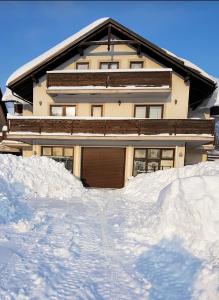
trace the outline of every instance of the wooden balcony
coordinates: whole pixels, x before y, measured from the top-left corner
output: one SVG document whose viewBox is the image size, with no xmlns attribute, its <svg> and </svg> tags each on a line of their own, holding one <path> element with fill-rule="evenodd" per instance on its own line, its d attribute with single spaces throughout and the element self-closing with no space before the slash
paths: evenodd
<svg viewBox="0 0 219 300">
<path fill-rule="evenodd" d="M 182 134 L 194 134 L 198 135 L 203 134 L 214 135 L 214 120 L 188 119 L 103 119 L 71 119 L 50 117 L 46 118 L 28 117 L 14 117 L 8 119 L 9 133 L 18 132 L 20 134 L 28 132 L 36 133 L 79 134 L 84 134 L 121 135 L 129 135 L 133 134 L 144 135 L 171 134 L 169 135 Z"/>
<path fill-rule="evenodd" d="M 162 87 L 171 88 L 172 82 L 172 74 L 171 69 L 144 69 L 136 70 L 132 69 L 126 70 L 119 69 L 121 70 L 87 70 L 83 70 L 63 71 L 51 71 L 47 73 L 47 88 L 58 87 L 99 87 L 105 87 L 103 88 L 112 87 L 142 87 L 147 88 L 156 87 L 160 88 Z"/>
</svg>

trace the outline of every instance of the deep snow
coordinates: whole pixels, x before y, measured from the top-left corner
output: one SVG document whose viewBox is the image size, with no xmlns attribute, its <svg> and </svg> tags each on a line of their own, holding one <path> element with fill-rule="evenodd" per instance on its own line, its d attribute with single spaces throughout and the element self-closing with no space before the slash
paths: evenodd
<svg viewBox="0 0 219 300">
<path fill-rule="evenodd" d="M 152 174 L 143 174 L 131 179 L 126 188 L 119 190 L 88 190 L 82 187 L 80 181 L 73 177 L 62 165 L 44 157 L 25 158 L 8 155 L 0 155 L 0 300 L 23 299 L 73 299 L 147 300 L 186 300 L 190 299 L 205 300 L 215 300 L 219 298 L 219 183 L 219 162 L 204 163 L 183 168 L 157 172 Z"/>
</svg>

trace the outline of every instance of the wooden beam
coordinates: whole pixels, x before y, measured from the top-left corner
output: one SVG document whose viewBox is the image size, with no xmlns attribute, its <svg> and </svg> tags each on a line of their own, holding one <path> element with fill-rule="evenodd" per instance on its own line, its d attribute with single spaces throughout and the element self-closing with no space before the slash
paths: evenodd
<svg viewBox="0 0 219 300">
<path fill-rule="evenodd" d="M 84 56 L 84 50 L 82 46 L 80 46 L 78 47 L 78 51 L 80 55 L 80 56 Z"/>
<path fill-rule="evenodd" d="M 108 28 L 108 45 L 107 50 L 110 51 L 111 39 L 111 25 L 109 25 Z"/>
<path fill-rule="evenodd" d="M 110 43 L 112 45 L 129 44 L 133 44 L 135 45 L 137 44 L 141 45 L 135 41 L 131 40 L 111 40 Z M 103 41 L 99 40 L 101 41 L 89 41 L 83 42 L 79 45 L 89 46 L 94 45 L 108 45 L 108 41 Z"/>
</svg>

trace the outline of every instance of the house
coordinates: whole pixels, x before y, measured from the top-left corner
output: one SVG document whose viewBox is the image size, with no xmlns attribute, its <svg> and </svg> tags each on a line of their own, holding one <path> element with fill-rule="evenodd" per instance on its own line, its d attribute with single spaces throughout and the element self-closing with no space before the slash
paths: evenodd
<svg viewBox="0 0 219 300">
<path fill-rule="evenodd" d="M 19 142 L 13 141 L 13 145 L 15 142 L 16 146 L 15 147 L 11 146 L 8 140 L 7 141 L 6 143 L 5 143 L 7 127 L 7 109 L 6 105 L 4 101 L 2 101 L 2 93 L 0 88 L 0 154 L 11 154 L 20 155 L 21 151 L 17 146 L 17 143 Z"/>
<path fill-rule="evenodd" d="M 51 157 L 58 161 L 64 162 L 65 166 L 76 176 L 82 179 L 85 186 L 100 187 L 121 188 L 130 176 L 146 172 L 150 172 L 197 163 L 207 159 L 207 150 L 211 149 L 214 141 L 214 121 L 210 117 L 209 110 L 204 110 L 199 118 L 190 117 L 197 107 L 215 91 L 216 83 L 210 76 L 197 67 L 165 50 L 157 46 L 110 18 L 104 18 L 96 21 L 33 60 L 21 67 L 10 76 L 7 82 L 7 87 L 12 97 L 16 96 L 23 102 L 17 102 L 15 114 L 8 116 L 8 130 L 5 142 L 15 143 L 25 157 L 34 155 Z"/>
</svg>

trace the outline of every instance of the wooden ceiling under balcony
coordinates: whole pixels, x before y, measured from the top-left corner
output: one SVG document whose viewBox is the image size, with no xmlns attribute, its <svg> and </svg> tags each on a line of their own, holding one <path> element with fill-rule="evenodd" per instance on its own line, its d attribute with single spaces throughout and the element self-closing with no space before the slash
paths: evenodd
<svg viewBox="0 0 219 300">
<path fill-rule="evenodd" d="M 168 70 L 169 71 L 151 71 L 145 70 L 131 72 L 129 71 L 104 71 L 104 73 L 101 69 L 101 72 L 97 70 L 98 71 L 86 72 L 59 72 L 61 71 L 55 72 L 47 73 L 47 87 L 77 87 L 88 86 L 111 87 L 128 87 L 132 86 L 137 87 L 167 87 L 171 88 L 172 82 L 172 72 Z"/>
</svg>

